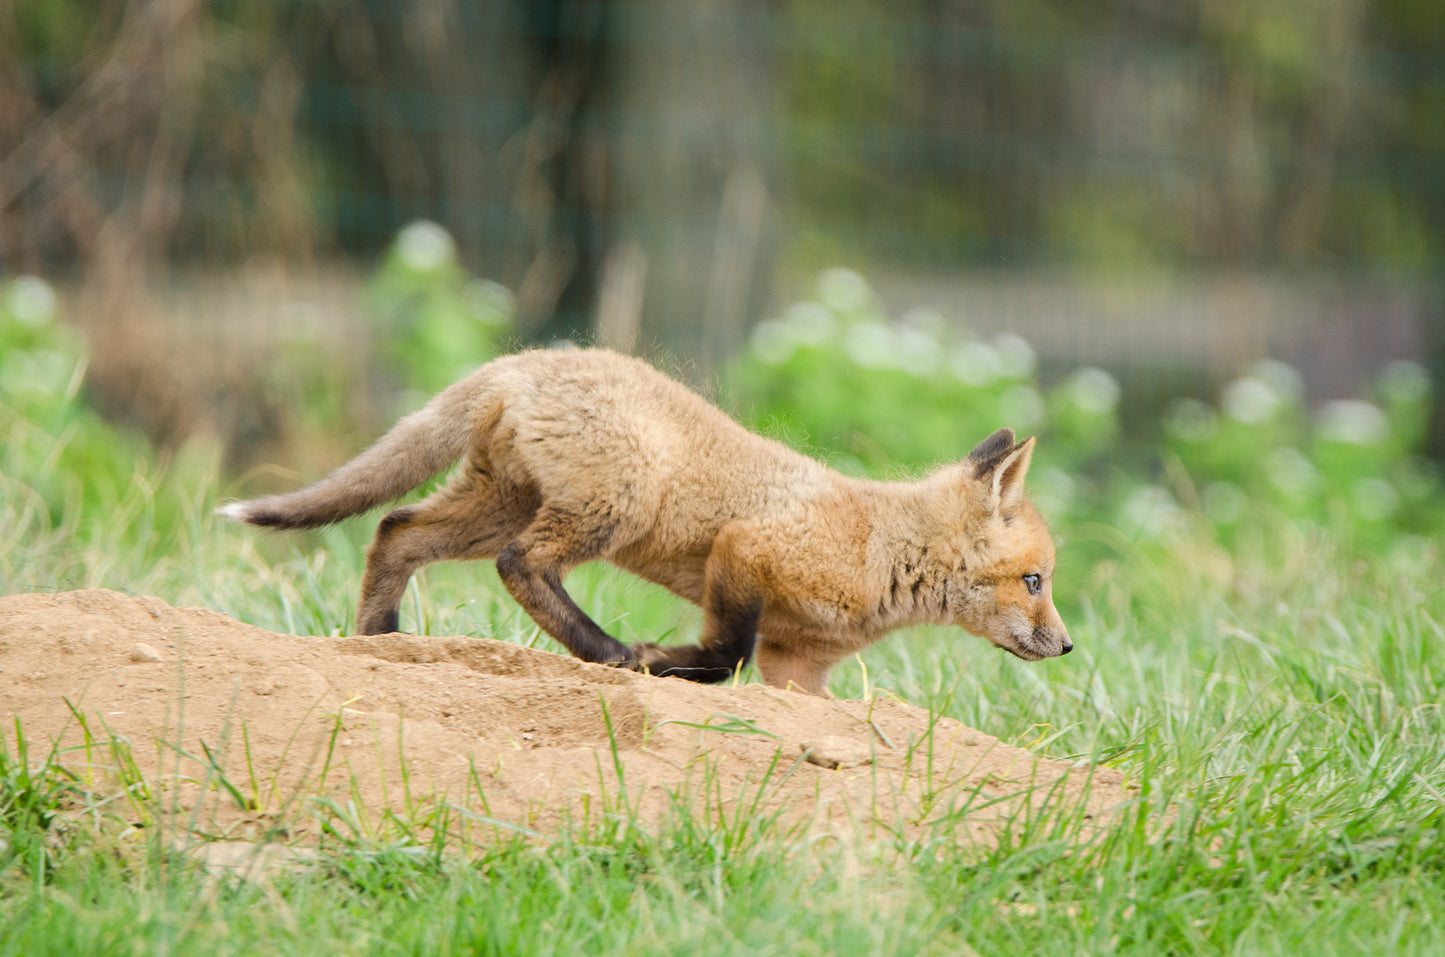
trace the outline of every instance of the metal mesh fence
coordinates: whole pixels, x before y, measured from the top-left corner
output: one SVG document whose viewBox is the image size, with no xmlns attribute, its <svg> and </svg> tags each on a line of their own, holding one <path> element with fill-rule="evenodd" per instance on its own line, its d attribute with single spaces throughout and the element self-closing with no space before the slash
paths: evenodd
<svg viewBox="0 0 1445 957">
<path fill-rule="evenodd" d="M 705 368 L 741 347 L 747 330 L 827 264 L 853 264 L 874 282 L 891 310 L 925 302 L 975 327 L 1015 329 L 1034 339 L 1046 361 L 1093 361 L 1170 376 L 1214 375 L 1264 352 L 1297 361 L 1318 394 L 1352 390 L 1387 356 L 1437 356 L 1445 243 L 1445 27 L 1426 0 L 1036 2 L 915 0 L 898 3 L 603 0 L 129 0 L 15 0 L 0 18 L 0 271 L 64 275 L 111 292 L 155 283 L 159 277 L 279 260 L 292 276 L 342 263 L 364 270 L 406 221 L 433 219 L 455 235 L 468 268 L 516 290 L 521 330 L 532 338 L 602 330 L 615 341 L 690 355 Z"/>
</svg>

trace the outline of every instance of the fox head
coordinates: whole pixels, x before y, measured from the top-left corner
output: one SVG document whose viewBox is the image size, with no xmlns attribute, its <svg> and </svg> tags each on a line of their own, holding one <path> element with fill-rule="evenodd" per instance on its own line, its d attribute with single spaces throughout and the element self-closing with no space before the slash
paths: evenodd
<svg viewBox="0 0 1445 957">
<path fill-rule="evenodd" d="M 1067 654 L 1074 648 L 1051 597 L 1056 552 L 1047 526 L 1023 492 L 1034 443 L 1032 436 L 1018 443 L 1011 429 L 1001 429 L 979 444 L 961 465 L 967 490 L 966 503 L 968 535 L 974 546 L 964 560 L 965 573 L 957 580 L 961 591 L 949 604 L 962 610 L 955 619 L 962 627 L 1020 658 L 1030 661 Z"/>
</svg>

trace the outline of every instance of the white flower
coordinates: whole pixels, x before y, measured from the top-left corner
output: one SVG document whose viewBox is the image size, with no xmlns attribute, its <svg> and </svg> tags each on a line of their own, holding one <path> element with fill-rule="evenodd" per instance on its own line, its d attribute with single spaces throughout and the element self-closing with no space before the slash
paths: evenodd
<svg viewBox="0 0 1445 957">
<path fill-rule="evenodd" d="M 755 356 L 765 364 L 778 365 L 787 361 L 795 350 L 795 342 L 786 324 L 782 320 L 770 319 L 758 323 L 751 334 L 750 347 Z"/>
<path fill-rule="evenodd" d="M 844 340 L 844 351 L 855 364 L 864 368 L 880 368 L 897 364 L 897 346 L 896 337 L 891 327 L 879 322 L 859 322 L 848 327 Z"/>
<path fill-rule="evenodd" d="M 1068 381 L 1068 395 L 1073 404 L 1083 411 L 1099 414 L 1110 413 L 1116 408 L 1120 398 L 1120 388 L 1115 378 L 1104 370 L 1094 367 L 1084 367 L 1072 374 Z"/>
<path fill-rule="evenodd" d="M 1411 403 L 1420 401 L 1428 397 L 1432 389 L 1429 373 L 1423 365 L 1411 360 L 1395 360 L 1386 365 L 1380 377 L 1380 391 L 1388 401 Z"/>
<path fill-rule="evenodd" d="M 942 351 L 939 341 L 932 335 L 927 332 L 911 326 L 900 325 L 895 331 L 898 360 L 904 370 L 920 376 L 929 376 L 937 369 L 942 360 Z"/>
<path fill-rule="evenodd" d="M 899 324 L 904 327 L 915 329 L 928 334 L 938 340 L 942 340 L 948 336 L 950 325 L 945 317 L 936 310 L 924 307 L 916 307 L 906 311 L 899 319 Z"/>
<path fill-rule="evenodd" d="M 1001 370 L 1004 377 L 1022 381 L 1031 379 L 1035 371 L 1037 363 L 1035 351 L 1026 340 L 1014 333 L 1002 333 L 994 338 L 993 345 L 1000 358 Z"/>
<path fill-rule="evenodd" d="M 445 228 L 431 221 L 419 220 L 406 225 L 397 236 L 396 245 L 401 260 L 408 268 L 420 272 L 432 272 L 454 262 L 456 258 L 455 242 Z"/>
<path fill-rule="evenodd" d="M 1265 359 L 1255 363 L 1251 373 L 1252 377 L 1261 380 L 1273 389 L 1282 402 L 1287 403 L 1297 402 L 1302 396 L 1304 391 L 1303 379 L 1295 369 L 1287 364 L 1279 361 Z"/>
<path fill-rule="evenodd" d="M 813 347 L 827 345 L 835 339 L 838 329 L 838 322 L 834 313 L 822 305 L 814 302 L 803 302 L 792 305 L 785 314 L 784 319 L 788 332 L 796 344 Z"/>
<path fill-rule="evenodd" d="M 1273 360 L 1263 360 L 1254 364 L 1250 374 L 1227 385 L 1222 398 L 1222 404 L 1227 415 L 1242 423 L 1256 425 L 1268 422 L 1289 406 L 1298 403 L 1303 393 L 1303 381 L 1297 372 L 1287 364 Z"/>
<path fill-rule="evenodd" d="M 1333 441 L 1358 446 L 1374 446 L 1383 443 L 1389 436 L 1389 422 L 1383 411 L 1368 402 L 1357 400 L 1338 400 L 1327 403 L 1321 410 L 1316 423 L 1320 437 Z"/>
<path fill-rule="evenodd" d="M 49 283 L 35 276 L 25 275 L 17 278 L 6 288 L 5 303 L 6 309 L 20 324 L 33 328 L 39 328 L 50 324 L 55 319 L 57 308 L 57 296 Z"/>
<path fill-rule="evenodd" d="M 1318 482 L 1318 474 L 1315 467 L 1304 454 L 1294 448 L 1284 447 L 1275 450 L 1267 456 L 1264 463 L 1267 476 L 1276 487 L 1286 494 L 1298 499 L 1306 498 L 1314 489 Z"/>
<path fill-rule="evenodd" d="M 1221 403 L 1227 416 L 1244 424 L 1255 425 L 1267 422 L 1277 414 L 1281 407 L 1281 400 L 1275 389 L 1262 380 L 1252 377 L 1246 377 L 1233 381 L 1225 388 Z"/>
<path fill-rule="evenodd" d="M 949 358 L 949 369 L 956 378 L 968 385 L 979 388 L 986 387 L 1002 375 L 1002 363 L 996 350 L 988 344 L 976 341 L 968 341 L 955 348 Z"/>
<path fill-rule="evenodd" d="M 865 312 L 871 304 L 872 293 L 866 281 L 860 274 L 852 270 L 843 268 L 833 268 L 824 272 L 818 280 L 817 293 L 819 300 L 825 305 L 842 315 L 853 315 Z"/>
<path fill-rule="evenodd" d="M 1184 442 L 1199 443 L 1209 440 L 1214 434 L 1217 426 L 1215 413 L 1207 404 L 1197 399 L 1185 398 L 1177 401 L 1171 405 L 1165 420 L 1165 427 L 1168 432 Z"/>
</svg>

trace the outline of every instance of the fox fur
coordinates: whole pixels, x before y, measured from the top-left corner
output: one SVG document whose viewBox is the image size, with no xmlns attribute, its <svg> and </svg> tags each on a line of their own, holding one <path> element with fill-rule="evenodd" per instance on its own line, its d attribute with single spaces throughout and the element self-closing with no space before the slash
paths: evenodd
<svg viewBox="0 0 1445 957">
<path fill-rule="evenodd" d="M 765 683 L 824 695 L 831 667 L 899 626 L 923 622 L 955 624 L 1028 661 L 1065 654 L 1073 647 L 1050 596 L 1056 556 L 1049 531 L 1023 492 L 1034 441 L 1000 428 L 963 459 L 915 481 L 879 482 L 842 475 L 777 442 L 751 433 L 713 405 L 640 360 L 602 350 L 540 351 L 499 357 L 443 391 L 330 476 L 299 491 L 228 504 L 222 514 L 262 527 L 305 528 L 331 524 L 394 499 L 460 460 L 448 483 L 426 499 L 383 516 L 367 553 L 357 626 L 362 635 L 396 632 L 403 591 L 416 568 L 439 560 L 494 559 L 502 583 L 534 621 L 579 659 L 707 682 L 726 680 L 753 657 Z M 692 645 L 622 644 L 593 622 L 564 591 L 563 578 L 575 565 L 601 559 L 665 587 L 705 610 L 700 640 Z"/>
</svg>

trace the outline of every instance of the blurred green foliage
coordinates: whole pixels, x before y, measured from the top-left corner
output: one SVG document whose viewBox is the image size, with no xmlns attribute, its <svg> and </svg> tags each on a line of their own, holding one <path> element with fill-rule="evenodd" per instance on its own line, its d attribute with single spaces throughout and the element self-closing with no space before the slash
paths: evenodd
<svg viewBox="0 0 1445 957">
<path fill-rule="evenodd" d="M 1225 387 L 1218 410 L 1190 400 L 1175 404 L 1165 421 L 1166 448 L 1182 463 L 1197 488 L 1203 513 L 1224 527 L 1239 522 L 1246 500 L 1262 501 L 1295 519 L 1346 527 L 1371 539 L 1381 532 L 1433 532 L 1441 527 L 1439 480 L 1420 456 L 1433 386 L 1423 366 L 1403 360 L 1385 367 L 1370 398 L 1330 401 L 1311 416 L 1301 401 L 1302 386 L 1292 369 L 1277 363 L 1259 362 L 1250 373 Z"/>
<path fill-rule="evenodd" d="M 459 262 L 456 244 L 448 232 L 436 223 L 418 221 L 405 226 L 391 245 L 369 287 L 369 298 L 394 379 L 409 391 L 403 404 L 414 408 L 419 397 L 429 397 L 499 353 L 504 342 L 511 336 L 515 302 L 510 292 L 498 284 L 471 278 Z"/>
<path fill-rule="evenodd" d="M 813 296 L 760 325 L 723 376 L 724 401 L 747 423 L 851 474 L 898 477 L 959 458 L 996 428 L 1007 426 L 1040 439 L 1030 480 L 1034 500 L 1056 530 L 1076 544 L 1070 560 L 1084 569 L 1138 547 L 1166 549 L 1204 533 L 1226 549 L 1250 542 L 1253 528 L 1290 523 L 1323 531 L 1354 548 L 1410 550 L 1421 536 L 1445 532 L 1445 496 L 1435 468 L 1420 455 L 1434 386 L 1423 367 L 1403 360 L 1385 367 L 1372 395 L 1308 410 L 1298 374 L 1280 362 L 1264 361 L 1224 387 L 1216 403 L 1183 398 L 1161 413 L 1157 436 L 1126 442 L 1120 423 L 1121 385 L 1103 369 L 1082 367 L 1045 386 L 1029 343 L 1008 333 L 986 337 L 964 331 L 935 312 L 916 311 L 890 322 L 867 282 L 856 272 L 833 268 L 820 276 Z M 142 439 L 103 420 L 85 400 L 85 349 L 57 320 L 56 294 L 41 280 L 21 278 L 0 286 L 0 458 L 9 531 L 35 519 L 37 497 L 54 530 L 82 520 L 135 522 L 140 535 L 171 536 L 196 514 L 217 467 L 218 453 L 202 440 L 161 462 Z M 454 246 L 441 227 L 423 223 L 403 231 L 369 287 L 391 368 L 408 409 L 498 352 L 511 330 L 511 298 L 502 288 L 472 279 L 456 262 Z M 309 406 L 294 413 L 304 428 L 324 432 L 344 413 L 311 351 L 299 350 L 278 365 L 291 377 L 321 382 Z"/>
<path fill-rule="evenodd" d="M 216 471 L 220 450 L 200 439 L 162 462 L 142 437 L 102 419 L 83 393 L 87 356 L 80 339 L 58 321 L 58 297 L 48 284 L 31 276 L 0 283 L 0 492 L 0 549 L 10 540 L 35 533 L 58 533 L 61 539 L 83 532 L 78 523 L 110 522 L 118 526 L 131 525 L 137 538 L 169 541 L 201 505 L 196 501 Z"/>
<path fill-rule="evenodd" d="M 1222 390 L 1217 404 L 1184 398 L 1165 411 L 1158 441 L 1126 443 L 1120 424 L 1121 385 L 1104 369 L 1079 368 L 1048 388 L 1040 383 L 1031 347 L 1010 333 L 986 338 L 960 331 L 936 314 L 916 311 L 890 323 L 863 277 L 848 270 L 824 272 L 813 297 L 755 328 L 748 350 L 729 369 L 725 391 L 746 424 L 829 459 L 834 466 L 854 474 L 892 474 L 959 458 L 998 426 L 1040 438 L 1031 480 L 1035 501 L 1058 529 L 1102 523 L 1132 540 L 1167 545 L 1186 522 L 1207 522 L 1227 544 L 1259 513 L 1334 530 L 1364 546 L 1404 533 L 1425 534 L 1445 529 L 1445 505 L 1436 471 L 1421 457 L 1433 386 L 1423 366 L 1399 361 L 1384 369 L 1372 396 L 1327 404 L 1311 415 L 1296 371 L 1281 363 L 1264 360 Z"/>
<path fill-rule="evenodd" d="M 195 436 L 174 453 L 159 454 L 142 435 L 102 418 L 85 393 L 88 353 L 81 338 L 59 320 L 60 303 L 54 288 L 39 278 L 24 276 L 0 284 L 0 547 L 16 536 L 48 532 L 61 541 L 85 538 L 85 524 L 104 523 L 131 528 L 127 540 L 159 548 L 194 530 L 213 493 L 222 454 L 213 437 Z M 454 244 L 442 228 L 423 222 L 404 228 L 371 282 L 368 295 L 393 386 L 401 388 L 393 415 L 414 408 L 435 392 L 494 355 L 511 332 L 511 295 L 499 286 L 471 278 L 457 263 Z M 355 427 L 351 398 L 357 388 L 353 373 L 316 347 L 316 329 L 299 314 L 262 372 L 266 392 L 284 398 L 286 442 L 305 445 L 332 433 L 349 434 Z"/>
</svg>

